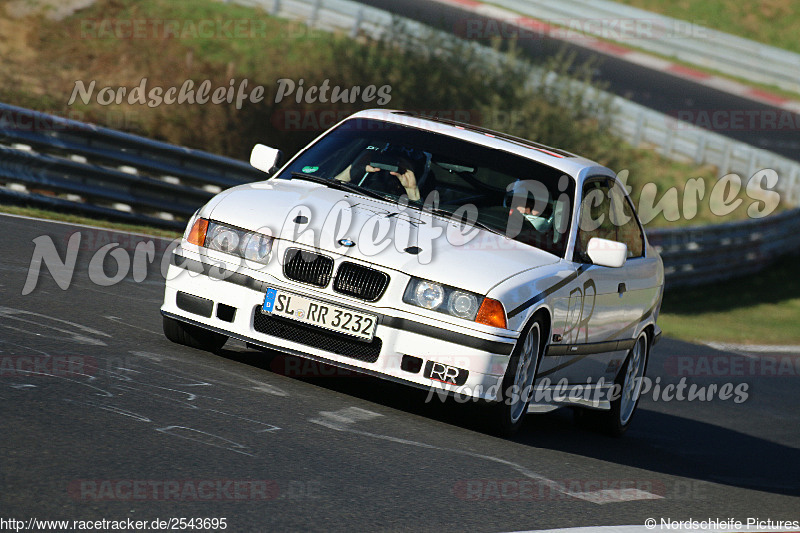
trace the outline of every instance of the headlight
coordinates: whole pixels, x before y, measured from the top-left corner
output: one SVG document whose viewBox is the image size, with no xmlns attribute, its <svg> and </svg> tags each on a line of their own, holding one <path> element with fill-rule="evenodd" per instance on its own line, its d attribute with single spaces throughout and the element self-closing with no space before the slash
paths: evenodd
<svg viewBox="0 0 800 533">
<path fill-rule="evenodd" d="M 403 299 L 406 303 L 469 320 L 474 320 L 477 314 L 482 297 L 473 293 L 465 291 L 423 279 L 413 278 L 406 289 Z"/>
<path fill-rule="evenodd" d="M 448 300 L 448 309 L 450 313 L 461 318 L 474 319 L 478 310 L 478 298 L 474 294 L 461 291 L 453 291 Z"/>
<path fill-rule="evenodd" d="M 414 292 L 414 299 L 416 304 L 427 309 L 435 309 L 439 307 L 444 300 L 444 288 L 442 285 L 428 281 L 420 280 L 416 285 Z"/>
<path fill-rule="evenodd" d="M 199 218 L 195 223 L 190 235 L 189 242 L 203 246 L 209 249 L 237 256 L 247 260 L 264 264 L 268 262 L 274 240 L 271 236 L 243 230 L 215 222 L 211 222 Z"/>
<path fill-rule="evenodd" d="M 259 234 L 251 233 L 252 234 L 247 234 L 241 246 L 242 252 L 245 259 L 262 263 L 267 263 L 269 254 L 271 252 L 273 239 L 267 236 Z"/>
<path fill-rule="evenodd" d="M 206 239 L 206 247 L 212 250 L 215 250 L 235 255 L 241 239 L 239 233 L 234 230 L 221 225 L 211 223 Z"/>
</svg>

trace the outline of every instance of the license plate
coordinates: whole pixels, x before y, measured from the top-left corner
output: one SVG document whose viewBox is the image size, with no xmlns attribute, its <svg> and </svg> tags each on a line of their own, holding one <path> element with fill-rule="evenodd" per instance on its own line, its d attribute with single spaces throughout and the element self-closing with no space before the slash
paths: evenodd
<svg viewBox="0 0 800 533">
<path fill-rule="evenodd" d="M 283 317 L 303 323 L 313 325 L 359 338 L 366 341 L 372 340 L 377 322 L 377 316 L 368 313 L 364 313 L 348 308 L 309 298 L 281 290 L 268 288 L 262 308 L 265 313 Z"/>
</svg>

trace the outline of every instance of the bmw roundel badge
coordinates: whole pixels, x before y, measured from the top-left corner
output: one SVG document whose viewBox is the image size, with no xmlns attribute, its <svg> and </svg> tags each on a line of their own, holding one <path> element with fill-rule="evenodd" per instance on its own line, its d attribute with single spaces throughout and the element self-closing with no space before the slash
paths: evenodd
<svg viewBox="0 0 800 533">
<path fill-rule="evenodd" d="M 345 238 L 338 240 L 339 244 L 346 247 L 351 247 L 355 246 L 355 242 L 349 239 Z"/>
</svg>

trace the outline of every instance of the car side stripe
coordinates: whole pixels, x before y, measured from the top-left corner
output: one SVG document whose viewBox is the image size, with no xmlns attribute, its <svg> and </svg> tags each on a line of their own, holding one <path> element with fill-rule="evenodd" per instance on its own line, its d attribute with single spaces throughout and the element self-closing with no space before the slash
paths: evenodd
<svg viewBox="0 0 800 533">
<path fill-rule="evenodd" d="M 380 324 L 393 328 L 426 336 L 465 346 L 486 352 L 503 355 L 510 355 L 515 344 L 515 341 L 507 342 L 487 340 L 460 333 L 455 332 L 434 326 L 403 318 L 381 315 Z"/>
<path fill-rule="evenodd" d="M 534 305 L 556 291 L 575 280 L 589 268 L 594 265 L 585 264 L 581 264 L 576 271 L 572 273 L 562 280 L 523 303 L 508 313 L 508 318 L 512 318 L 528 308 Z"/>
<path fill-rule="evenodd" d="M 624 340 L 616 340 L 593 343 L 554 345 L 549 345 L 546 352 L 545 356 L 576 355 L 587 355 L 610 352 L 621 350 L 629 350 L 635 343 L 633 339 L 628 339 Z"/>
<path fill-rule="evenodd" d="M 635 339 L 623 339 L 625 340 L 610 341 L 608 340 L 596 343 L 590 343 L 567 345 L 548 345 L 547 349 L 544 356 L 576 355 L 575 357 L 540 374 L 537 374 L 537 378 L 544 377 L 578 362 L 590 355 L 615 351 L 628 350 L 632 349 L 635 344 Z M 657 302 L 640 317 L 640 318 L 607 337 L 612 338 L 650 317 L 654 311 Z"/>
</svg>

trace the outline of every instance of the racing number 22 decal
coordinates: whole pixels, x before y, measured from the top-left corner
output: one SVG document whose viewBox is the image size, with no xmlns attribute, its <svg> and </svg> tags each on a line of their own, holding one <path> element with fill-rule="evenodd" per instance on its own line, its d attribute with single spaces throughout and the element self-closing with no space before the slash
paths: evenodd
<svg viewBox="0 0 800 533">
<path fill-rule="evenodd" d="M 589 322 L 594 312 L 595 308 L 597 293 L 596 285 L 593 279 L 589 278 L 584 283 L 582 287 L 576 287 L 570 292 L 569 299 L 569 305 L 566 325 L 563 336 L 568 343 L 573 343 L 580 342 L 582 337 L 584 342 L 588 342 L 589 332 Z"/>
</svg>

